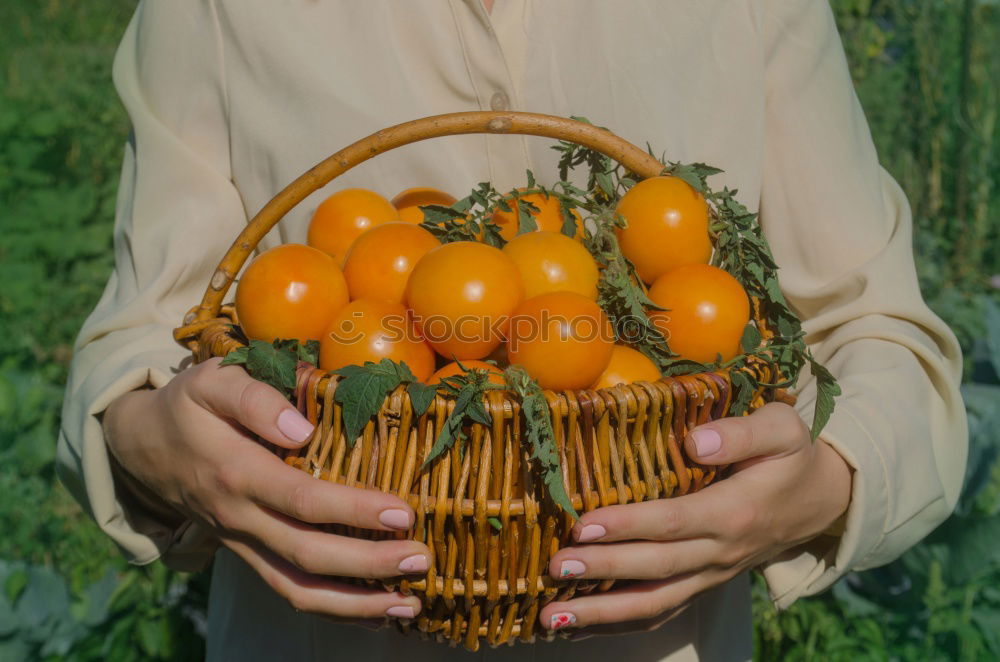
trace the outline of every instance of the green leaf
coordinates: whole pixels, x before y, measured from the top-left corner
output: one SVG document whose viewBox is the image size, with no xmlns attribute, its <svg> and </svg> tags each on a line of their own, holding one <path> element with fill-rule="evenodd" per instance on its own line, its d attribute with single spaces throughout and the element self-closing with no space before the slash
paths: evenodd
<svg viewBox="0 0 1000 662">
<path fill-rule="evenodd" d="M 704 194 L 708 190 L 707 181 L 707 177 L 724 171 L 701 163 L 686 164 L 672 163 L 665 170 L 666 173 L 679 178 L 683 180 L 697 191 Z"/>
<path fill-rule="evenodd" d="M 17 602 L 28 582 L 28 576 L 25 568 L 15 568 L 7 577 L 4 583 L 4 593 L 8 601 L 12 604 Z"/>
<path fill-rule="evenodd" d="M 615 185 L 610 175 L 606 172 L 596 172 L 595 176 L 598 186 L 609 196 L 614 194 L 615 190 Z"/>
<path fill-rule="evenodd" d="M 466 410 L 466 415 L 473 421 L 488 426 L 492 424 L 492 420 L 484 405 L 480 394 L 480 398 L 471 400 Z"/>
<path fill-rule="evenodd" d="M 455 405 L 445 422 L 428 456 L 423 463 L 422 468 L 427 466 L 444 452 L 452 447 L 455 442 L 464 439 L 463 430 L 466 420 L 486 426 L 492 426 L 492 419 L 483 402 L 486 392 L 495 388 L 489 381 L 489 375 L 486 370 L 475 368 L 471 369 L 466 367 L 459 360 L 458 365 L 464 372 L 444 378 L 439 388 L 449 397 L 455 397 Z"/>
<path fill-rule="evenodd" d="M 384 357 L 379 363 L 367 362 L 363 366 L 349 365 L 332 372 L 344 378 L 337 384 L 334 399 L 343 405 L 343 421 L 348 444 L 351 448 L 365 426 L 378 412 L 384 403 L 386 396 L 402 383 L 406 374 L 412 375 L 407 367 L 400 365 Z"/>
<path fill-rule="evenodd" d="M 769 278 L 765 280 L 765 291 L 768 297 L 771 301 L 784 303 L 785 300 L 780 288 L 777 278 Z"/>
<path fill-rule="evenodd" d="M 428 409 L 434 400 L 437 390 L 436 386 L 413 381 L 407 385 L 407 391 L 410 397 L 412 406 L 414 411 L 417 416 L 423 415 Z"/>
<path fill-rule="evenodd" d="M 247 361 L 245 367 L 250 376 L 268 384 L 283 393 L 286 397 L 290 396 L 296 385 L 296 370 L 298 359 L 297 355 L 287 347 L 279 348 L 260 340 L 251 340 Z"/>
<path fill-rule="evenodd" d="M 948 573 L 956 584 L 961 585 L 1000 568 L 1000 545 L 996 544 L 1000 537 L 1000 514 L 989 517 L 959 518 L 949 523 L 950 550 L 952 555 Z"/>
<path fill-rule="evenodd" d="M 565 198 L 560 198 L 560 212 L 563 220 L 560 231 L 564 235 L 574 239 L 578 230 L 576 217 L 572 212 L 573 208 Z"/>
<path fill-rule="evenodd" d="M 526 440 L 531 451 L 531 458 L 535 462 L 548 494 L 552 501 L 575 519 L 579 518 L 565 489 L 560 460 L 551 424 L 551 415 L 542 390 L 534 379 L 521 367 L 513 364 L 504 372 L 508 387 L 520 397 L 525 424 Z"/>
<path fill-rule="evenodd" d="M 309 340 L 304 344 L 296 343 L 296 347 L 297 355 L 299 360 L 317 366 L 319 362 L 319 355 L 320 343 L 316 340 Z"/>
<path fill-rule="evenodd" d="M 661 331 L 649 319 L 648 310 L 663 310 L 651 301 L 642 287 L 633 267 L 621 253 L 615 230 L 622 227 L 622 220 L 612 207 L 602 207 L 595 211 L 594 219 L 596 227 L 593 234 L 589 234 L 584 243 L 601 267 L 598 284 L 598 303 L 607 314 L 618 339 L 621 343 L 633 346 L 650 358 L 663 371 L 676 355 L 672 353 Z"/>
<path fill-rule="evenodd" d="M 754 351 L 760 346 L 762 339 L 761 333 L 754 323 L 749 323 L 745 328 L 741 340 L 741 346 L 744 352 L 749 353 Z"/>
<path fill-rule="evenodd" d="M 242 346 L 230 351 L 223 359 L 220 363 L 220 366 L 237 365 L 245 365 L 248 360 L 250 348 L 247 346 Z"/>
<path fill-rule="evenodd" d="M 295 340 L 277 340 L 272 344 L 257 340 L 251 340 L 249 346 L 240 347 L 230 352 L 220 364 L 221 366 L 234 365 L 242 365 L 250 376 L 271 386 L 290 399 L 296 384 L 296 370 L 299 359 L 300 344 Z"/>
<path fill-rule="evenodd" d="M 426 467 L 441 454 L 452 447 L 456 440 L 460 438 L 466 411 L 476 392 L 474 388 L 469 388 L 463 384 L 457 394 L 454 408 L 446 420 L 428 456 L 423 463 L 422 468 Z M 448 377 L 447 380 L 453 380 L 461 376 Z"/>
<path fill-rule="evenodd" d="M 532 203 L 518 198 L 515 205 L 517 209 L 518 219 L 518 235 L 537 231 L 538 227 L 534 215 L 540 212 L 538 207 Z"/>
<path fill-rule="evenodd" d="M 747 373 L 742 370 L 733 369 L 730 373 L 730 377 L 733 389 L 733 395 L 731 405 L 729 409 L 728 416 L 741 416 L 747 413 L 755 388 L 753 381 Z"/>
<path fill-rule="evenodd" d="M 434 204 L 420 207 L 424 214 L 424 221 L 420 224 L 426 227 L 431 225 L 433 229 L 439 229 L 438 226 L 452 222 L 464 220 L 465 216 L 465 210 L 460 211 L 454 207 L 450 207 Z"/>
<path fill-rule="evenodd" d="M 65 579 L 50 568 L 42 566 L 28 567 L 28 581 L 16 605 L 15 610 L 24 626 L 31 631 L 38 631 L 43 628 L 47 621 L 67 613 L 70 605 L 68 587 Z"/>
<path fill-rule="evenodd" d="M 138 641 L 145 654 L 151 658 L 161 658 L 169 645 L 169 627 L 164 618 L 157 618 L 155 619 L 144 619 L 139 622 L 138 635 Z"/>
<path fill-rule="evenodd" d="M 90 584 L 83 590 L 81 602 L 73 606 L 79 609 L 74 614 L 80 622 L 89 627 L 96 627 L 107 620 L 109 612 L 110 601 L 119 582 L 118 574 L 114 568 L 109 566 L 105 568 L 104 575 L 96 581 Z"/>
<path fill-rule="evenodd" d="M 812 439 L 816 439 L 829 420 L 834 410 L 835 404 L 835 397 L 841 394 L 841 390 L 832 373 L 814 359 L 811 353 L 806 353 L 811 372 L 817 378 L 817 396 L 814 413 L 814 417 L 810 432 Z"/>
<path fill-rule="evenodd" d="M 401 361 L 397 363 L 387 359 L 382 359 L 380 366 L 391 372 L 401 383 L 411 383 L 419 381 L 405 362 Z"/>
</svg>

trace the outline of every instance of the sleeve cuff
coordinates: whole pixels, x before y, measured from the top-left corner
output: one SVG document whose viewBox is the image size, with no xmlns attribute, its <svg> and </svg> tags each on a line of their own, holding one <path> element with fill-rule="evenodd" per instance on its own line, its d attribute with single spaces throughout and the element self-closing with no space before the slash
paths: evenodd
<svg viewBox="0 0 1000 662">
<path fill-rule="evenodd" d="M 128 561 L 137 565 L 144 565 L 159 559 L 174 569 L 188 571 L 200 569 L 210 560 L 218 544 L 209 528 L 186 518 L 163 501 L 154 493 L 123 472 L 107 449 L 101 423 L 101 416 L 111 402 L 124 393 L 146 387 L 162 387 L 171 378 L 167 372 L 147 367 L 134 367 L 125 371 L 91 399 L 85 411 L 78 439 L 73 439 L 66 426 L 60 431 L 57 455 L 57 469 L 62 482 L 106 534 L 117 544 Z"/>
<path fill-rule="evenodd" d="M 873 549 L 878 548 L 884 534 L 888 508 L 888 486 L 890 482 L 884 459 L 869 434 L 850 412 L 846 402 L 842 402 L 816 442 L 830 444 L 852 469 L 851 501 L 846 513 L 839 522 L 843 528 L 842 534 L 837 535 L 838 522 L 817 538 L 785 552 L 761 567 L 771 598 L 779 609 L 787 608 L 800 597 L 817 593 L 829 587 L 847 571 L 863 565 Z M 797 406 L 800 412 L 813 410 L 814 392 L 812 398 L 803 393 Z"/>
</svg>

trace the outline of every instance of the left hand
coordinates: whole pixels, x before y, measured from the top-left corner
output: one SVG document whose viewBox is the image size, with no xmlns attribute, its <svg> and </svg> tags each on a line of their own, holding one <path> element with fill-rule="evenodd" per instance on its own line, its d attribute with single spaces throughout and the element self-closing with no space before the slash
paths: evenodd
<svg viewBox="0 0 1000 662">
<path fill-rule="evenodd" d="M 549 571 L 554 578 L 580 577 L 647 580 L 629 586 L 547 605 L 539 614 L 542 626 L 552 629 L 575 627 L 593 633 L 654 629 L 680 611 L 693 597 L 790 548 L 816 537 L 848 509 L 852 480 L 849 465 L 830 445 L 820 440 L 812 443 L 807 427 L 791 406 L 771 402 L 748 416 L 720 419 L 698 427 L 684 440 L 689 457 L 705 465 L 732 465 L 732 475 L 692 495 L 605 507 L 584 514 L 574 527 L 573 537 L 579 544 L 560 550 L 550 561 Z"/>
</svg>

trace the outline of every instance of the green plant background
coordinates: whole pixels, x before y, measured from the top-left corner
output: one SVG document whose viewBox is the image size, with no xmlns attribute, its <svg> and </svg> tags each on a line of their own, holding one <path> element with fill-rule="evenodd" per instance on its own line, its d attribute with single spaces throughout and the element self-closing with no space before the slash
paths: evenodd
<svg viewBox="0 0 1000 662">
<path fill-rule="evenodd" d="M 0 5 L 0 67 L 4 83 L 0 98 L 0 369 L 0 593 L 0 660 L 195 659 L 202 656 L 207 576 L 174 574 L 158 564 L 130 568 L 56 481 L 53 464 L 59 406 L 74 335 L 99 296 L 111 266 L 111 228 L 119 166 L 128 123 L 109 80 L 112 57 L 135 0 L 4 0 Z M 966 354 L 965 390 L 972 442 L 967 484 L 957 513 L 937 531 L 888 567 L 847 576 L 831 591 L 777 614 L 759 582 L 755 587 L 755 646 L 758 659 L 984 660 L 1000 658 L 1000 260 L 1000 193 L 997 189 L 1000 92 L 1000 4 L 995 0 L 832 0 L 857 87 L 883 162 L 909 194 L 914 213 L 918 267 L 926 299 L 957 332 Z"/>
</svg>

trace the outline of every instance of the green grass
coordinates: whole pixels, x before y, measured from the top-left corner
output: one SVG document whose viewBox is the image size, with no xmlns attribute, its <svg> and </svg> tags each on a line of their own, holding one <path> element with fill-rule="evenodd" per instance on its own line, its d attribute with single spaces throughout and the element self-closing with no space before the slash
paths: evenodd
<svg viewBox="0 0 1000 662">
<path fill-rule="evenodd" d="M 7 0 L 0 4 L 0 67 L 5 83 L 0 95 L 0 338 L 0 491 L 0 659 L 108 660 L 197 659 L 204 649 L 198 626 L 203 618 L 207 577 L 178 575 L 158 565 L 132 569 L 56 481 L 53 464 L 60 401 L 74 335 L 100 295 L 111 266 L 111 231 L 122 148 L 129 126 L 109 80 L 112 57 L 135 0 Z M 1000 527 L 1000 385 L 1000 316 L 990 278 L 1000 272 L 1000 194 L 989 174 L 998 172 L 1000 60 L 993 45 L 1000 40 L 1000 5 L 984 0 L 837 0 L 833 1 L 858 89 L 884 163 L 906 190 L 913 206 L 921 281 L 930 304 L 955 328 L 967 353 L 967 397 L 974 427 L 970 481 L 959 513 L 939 531 L 887 568 L 851 576 L 825 596 L 801 601 L 782 614 L 772 610 L 759 583 L 755 588 L 756 654 L 762 660 L 981 660 L 1000 658 Z"/>
</svg>

